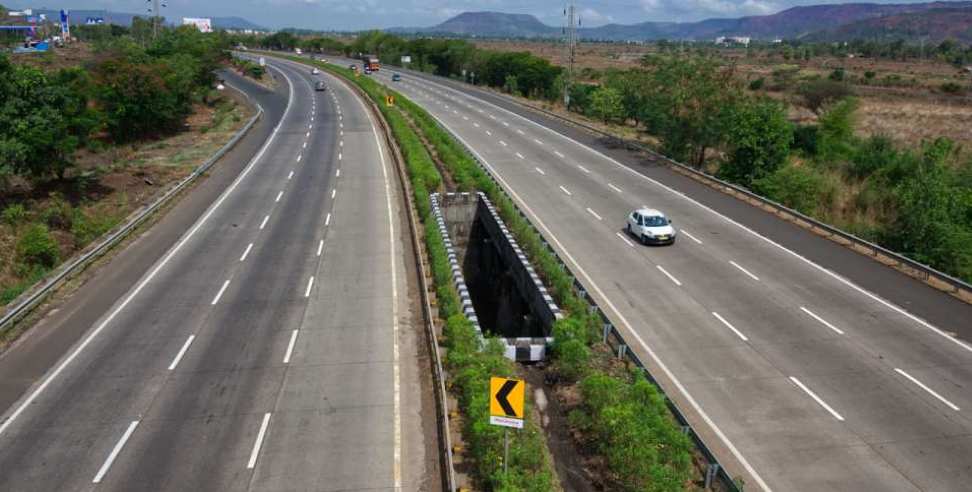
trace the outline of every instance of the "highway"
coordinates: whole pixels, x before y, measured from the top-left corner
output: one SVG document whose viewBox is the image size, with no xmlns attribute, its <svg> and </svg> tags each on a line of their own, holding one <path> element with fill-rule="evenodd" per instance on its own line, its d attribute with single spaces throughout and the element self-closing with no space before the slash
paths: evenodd
<svg viewBox="0 0 972 492">
<path fill-rule="evenodd" d="M 813 259 L 818 252 L 792 249 L 817 247 L 810 239 L 785 245 L 743 223 L 757 220 L 773 234 L 784 238 L 813 236 L 754 208 L 719 198 L 704 198 L 709 203 L 725 203 L 725 208 L 704 203 L 693 195 L 700 185 L 678 189 L 652 176 L 672 171 L 639 169 L 523 115 L 496 105 L 496 97 L 441 79 L 404 71 L 402 81 L 391 82 L 392 67 L 371 75 L 424 107 L 471 149 L 505 187 L 588 289 L 726 466 L 744 479 L 748 490 L 923 491 L 968 490 L 972 472 L 972 346 L 948 332 L 969 333 L 972 308 L 859 255 L 818 247 L 841 261 L 822 266 Z M 621 230 L 627 213 L 644 204 L 668 213 L 681 234 L 673 247 L 643 247 Z M 910 307 L 947 306 L 945 312 L 912 312 L 886 299 L 898 296 L 899 285 L 928 299 Z M 879 295 L 844 277 L 874 270 L 864 281 L 880 280 L 887 292 Z"/>
<path fill-rule="evenodd" d="M 143 261 L 145 271 L 93 318 L 83 307 L 69 309 L 55 328 L 76 332 L 78 337 L 48 369 L 24 386 L 4 386 L 10 406 L 0 409 L 0 490 L 424 490 L 437 489 L 436 436 L 423 429 L 422 414 L 435 415 L 429 396 L 427 367 L 422 362 L 422 325 L 415 320 L 410 298 L 415 295 L 414 269 L 406 265 L 410 244 L 403 218 L 401 191 L 391 156 L 363 102 L 338 79 L 271 62 L 278 85 L 274 94 L 234 77 L 229 81 L 250 93 L 267 111 L 261 146 L 243 145 L 241 172 L 189 221 L 169 248 Z M 37 348 L 28 340 L 0 358 L 0 367 L 12 373 L 29 358 L 19 354 Z M 168 215 L 132 248 L 153 240 L 153 230 L 170 230 Z M 315 93 L 312 83 L 320 77 L 328 81 L 329 90 Z M 112 275 L 110 263 L 98 276 Z"/>
</svg>

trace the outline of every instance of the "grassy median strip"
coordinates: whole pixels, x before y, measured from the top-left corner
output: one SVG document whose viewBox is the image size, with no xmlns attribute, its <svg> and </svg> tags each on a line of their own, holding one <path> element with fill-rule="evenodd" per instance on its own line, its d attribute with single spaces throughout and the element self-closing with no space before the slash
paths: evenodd
<svg viewBox="0 0 972 492">
<path fill-rule="evenodd" d="M 618 490 L 682 491 L 700 478 L 702 470 L 693 464 L 693 446 L 667 407 L 664 394 L 639 371 L 613 360 L 612 352 L 600 339 L 602 321 L 574 288 L 574 279 L 515 205 L 470 154 L 430 114 L 400 94 L 342 68 L 318 62 L 321 67 L 340 74 L 358 84 L 380 106 L 405 154 L 423 222 L 430 221 L 428 192 L 441 184 L 435 164 L 399 111 L 406 113 L 433 147 L 459 189 L 485 191 L 567 315 L 553 327 L 554 338 L 552 370 L 562 388 L 580 397 L 579 403 L 572 406 L 569 416 L 570 426 L 580 434 L 584 453 L 597 455 L 603 464 L 602 477 Z M 511 477 L 504 477 L 501 468 L 502 431 L 488 424 L 488 375 L 513 375 L 513 364 L 502 356 L 501 346 L 494 340 L 481 349 L 472 326 L 459 310 L 459 300 L 453 288 L 445 247 L 434 228 L 426 228 L 426 242 L 429 251 L 449 353 L 447 360 L 452 388 L 456 391 L 465 418 L 464 433 L 484 484 L 500 490 L 549 490 L 555 483 L 535 422 L 527 428 L 511 451 Z M 384 105 L 386 94 L 395 96 L 395 107 Z"/>
<path fill-rule="evenodd" d="M 475 468 L 474 475 L 484 490 L 522 490 L 539 492 L 559 489 L 542 431 L 533 419 L 527 419 L 525 428 L 518 432 L 510 432 L 509 472 L 503 473 L 503 429 L 489 424 L 488 388 L 490 376 L 516 376 L 516 366 L 503 356 L 503 346 L 496 340 L 487 340 L 484 347 L 472 326 L 462 313 L 458 295 L 454 289 L 445 245 L 436 228 L 426 227 L 424 237 L 431 265 L 440 317 L 444 320 L 444 341 L 448 349 L 446 360 L 449 387 L 457 398 L 462 416 L 463 437 L 467 445 L 467 453 Z M 431 211 L 430 192 L 440 191 L 442 179 L 430 155 L 397 106 L 386 106 L 385 101 L 386 89 L 368 78 L 356 77 L 350 70 L 314 61 L 316 66 L 329 70 L 355 83 L 377 103 L 403 153 L 420 219 L 424 224 L 435 223 Z M 398 102 L 406 100 L 400 95 L 394 94 Z M 306 59 L 288 57 L 306 64 Z"/>
</svg>

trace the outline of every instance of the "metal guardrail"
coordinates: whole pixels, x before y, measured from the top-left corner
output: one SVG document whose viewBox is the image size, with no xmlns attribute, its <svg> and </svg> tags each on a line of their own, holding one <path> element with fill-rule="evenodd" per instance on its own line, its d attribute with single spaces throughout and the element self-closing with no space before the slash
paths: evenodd
<svg viewBox="0 0 972 492">
<path fill-rule="evenodd" d="M 20 301 L 13 307 L 6 311 L 0 321 L 0 333 L 4 332 L 17 321 L 27 315 L 55 290 L 60 283 L 83 270 L 87 265 L 104 254 L 126 237 L 152 215 L 166 205 L 170 200 L 207 171 L 222 157 L 238 143 L 264 113 L 263 107 L 254 101 L 258 111 L 233 137 L 204 163 L 196 167 L 192 173 L 166 192 L 147 207 L 143 209 L 122 226 L 95 246 L 68 263 L 63 265 L 52 275 L 38 283 L 26 293 L 20 296 Z M 245 93 L 240 91 L 249 101 L 250 97 Z"/>
<path fill-rule="evenodd" d="M 684 433 L 690 437 L 707 461 L 708 466 L 704 472 L 705 487 L 707 490 L 714 480 L 718 480 L 727 491 L 734 492 L 742 492 L 741 488 L 728 473 L 708 447 L 702 438 L 692 427 L 676 403 L 669 397 L 648 368 L 634 352 L 628 349 L 629 345 L 584 286 L 578 280 L 569 267 L 555 250 L 537 230 L 545 248 L 553 255 L 562 269 L 572 275 L 574 291 L 587 301 L 592 312 L 596 312 L 601 319 L 604 327 L 603 341 L 617 351 L 617 357 L 632 363 L 642 371 L 648 380 L 653 383 L 665 397 L 666 404 L 681 426 Z M 433 116 L 439 127 L 453 137 L 477 163 L 496 186 L 510 201 L 519 215 L 532 225 L 532 221 L 523 212 L 503 185 L 453 131 L 445 126 Z"/>
<path fill-rule="evenodd" d="M 676 171 L 693 178 L 775 214 L 781 218 L 848 247 L 883 264 L 890 266 L 939 290 L 950 294 L 972 305 L 972 285 L 962 280 L 874 243 L 822 222 L 784 205 L 756 194 L 749 190 L 740 186 L 720 179 L 662 155 L 639 142 L 635 142 L 545 109 L 524 104 L 506 95 L 489 92 L 490 95 L 494 95 L 525 109 L 536 112 L 603 137 L 612 139 L 622 144 L 626 149 L 644 152 L 673 167 Z M 463 83 L 448 78 L 450 82 Z M 422 73 L 427 77 L 437 77 Z"/>
<path fill-rule="evenodd" d="M 419 220 L 403 157 L 389 128 L 375 102 L 359 87 L 353 81 L 349 81 L 340 73 L 329 70 L 327 71 L 340 79 L 367 104 L 381 127 L 382 133 L 393 153 L 397 172 L 408 210 L 408 222 L 416 264 L 419 270 L 419 284 L 421 292 L 423 314 L 425 321 L 429 351 L 433 361 L 433 372 L 437 405 L 437 420 L 440 436 L 440 465 L 443 471 L 443 485 L 446 491 L 457 491 L 453 459 L 446 386 L 442 362 L 438 349 L 438 339 L 433 322 L 434 318 L 431 305 L 428 280 L 431 276 L 424 260 L 425 255 L 418 229 Z M 282 56 L 296 56 L 286 54 Z M 272 56 L 278 56 L 275 52 Z"/>
</svg>

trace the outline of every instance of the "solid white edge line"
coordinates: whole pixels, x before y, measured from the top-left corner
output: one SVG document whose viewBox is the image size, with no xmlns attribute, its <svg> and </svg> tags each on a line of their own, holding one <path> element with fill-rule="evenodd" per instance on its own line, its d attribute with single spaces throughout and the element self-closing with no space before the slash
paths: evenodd
<svg viewBox="0 0 972 492">
<path fill-rule="evenodd" d="M 269 219 L 269 215 L 266 215 L 262 221 L 259 227 L 259 230 L 265 229 L 264 228 L 267 223 Z"/>
<path fill-rule="evenodd" d="M 564 186 L 560 185 L 559 187 L 563 192 L 569 196 L 571 196 L 570 190 L 569 192 Z"/>
<path fill-rule="evenodd" d="M 394 218 L 391 186 L 389 180 L 386 161 L 377 129 L 377 125 L 361 100 L 356 98 L 372 124 L 372 131 L 379 154 L 384 182 L 388 220 L 390 253 L 389 258 L 391 266 L 393 353 L 393 412 L 394 416 L 393 431 L 394 448 L 393 453 L 393 472 L 394 488 L 396 492 L 402 489 L 402 458 L 401 404 L 400 363 L 398 305 L 397 274 L 395 266 L 396 256 Z"/>
<path fill-rule="evenodd" d="M 477 103 L 489 105 L 506 112 L 557 137 L 572 143 L 628 172 L 661 188 L 738 227 L 746 232 L 787 253 L 808 265 L 863 295 L 906 317 L 967 351 L 972 352 L 972 344 L 968 344 L 902 308 L 870 292 L 851 281 L 824 267 L 746 226 L 668 186 L 652 178 L 648 177 L 610 157 L 572 138 L 511 111 L 496 105 L 478 97 L 467 95 L 447 86 L 431 81 L 427 81 L 431 84 L 441 87 L 446 90 L 458 93 L 469 99 L 474 99 Z M 748 470 L 765 490 L 770 488 L 747 466 Z"/>
<path fill-rule="evenodd" d="M 1 436 L 19 416 L 50 384 L 103 330 L 158 273 L 211 216 L 249 173 L 269 147 L 289 114 L 293 101 L 293 83 L 285 73 L 274 66 L 287 80 L 289 88 L 288 102 L 283 115 L 271 134 L 264 144 L 239 175 L 211 206 L 208 210 L 139 283 L 121 303 L 53 370 L 34 391 L 30 393 L 0 426 Z"/>
<path fill-rule="evenodd" d="M 260 428 L 252 449 L 250 457 L 247 465 L 247 469 L 253 469 L 255 466 L 271 417 L 271 413 L 269 412 L 264 414 Z"/>
<path fill-rule="evenodd" d="M 612 302 L 544 223 L 522 199 L 519 195 L 480 153 L 459 135 L 455 134 L 456 138 L 466 146 L 484 165 L 519 204 L 522 208 L 548 236 L 552 242 L 563 254 L 569 263 L 573 265 L 579 275 L 583 277 L 609 310 L 614 313 L 630 336 L 634 338 L 645 352 L 684 397 L 692 408 L 738 461 L 760 487 L 767 492 L 773 491 L 725 434 L 715 423 L 667 366 L 649 346 Z M 445 126 L 444 122 L 433 115 L 438 122 Z"/>
<path fill-rule="evenodd" d="M 748 338 L 741 332 L 737 329 L 724 318 L 716 312 L 710 312 L 715 317 L 738 336 L 741 339 L 746 342 L 748 342 Z"/>
<path fill-rule="evenodd" d="M 319 242 L 319 243 L 317 251 L 316 256 L 321 256 L 323 248 L 324 242 L 324 241 L 322 238 Z"/>
<path fill-rule="evenodd" d="M 691 234 L 691 233 L 684 229 L 681 229 L 681 232 L 688 237 L 694 241 L 698 244 L 703 244 L 703 242 Z"/>
<path fill-rule="evenodd" d="M 224 281 L 224 282 L 216 295 L 213 299 L 211 303 L 211 305 L 216 305 L 220 299 L 226 289 L 230 283 L 230 279 L 228 279 Z"/>
<path fill-rule="evenodd" d="M 136 420 L 131 422 L 125 432 L 116 444 L 92 481 L 92 483 L 96 484 L 100 483 L 108 471 L 114 461 L 140 422 Z"/>
<path fill-rule="evenodd" d="M 603 220 L 602 217 L 590 208 L 589 207 L 585 209 L 598 220 L 600 221 Z"/>
<path fill-rule="evenodd" d="M 195 335 L 189 335 L 188 339 L 184 343 L 184 344 L 181 348 L 168 367 L 168 370 L 171 371 L 175 369 L 179 363 L 193 341 L 194 341 Z"/>
<path fill-rule="evenodd" d="M 616 235 L 629 246 L 634 247 L 634 244 L 620 232 L 616 232 Z"/>
<path fill-rule="evenodd" d="M 518 158 L 523 159 L 524 159 L 524 156 L 518 152 L 515 154 Z"/>
<path fill-rule="evenodd" d="M 290 171 L 288 175 L 287 180 L 291 180 L 294 174 L 294 171 Z"/>
<path fill-rule="evenodd" d="M 894 371 L 900 374 L 912 382 L 955 411 L 960 411 L 960 408 L 915 378 L 903 370 L 898 368 L 894 368 Z"/>
<path fill-rule="evenodd" d="M 336 194 L 336 189 L 332 189 L 331 196 L 332 199 L 335 198 Z"/>
<path fill-rule="evenodd" d="M 789 379 L 831 414 L 835 418 L 840 421 L 846 420 L 837 412 L 818 396 L 800 381 L 795 377 L 789 375 Z"/>
<path fill-rule="evenodd" d="M 245 261 L 245 260 L 253 246 L 253 243 L 249 243 L 239 260 L 241 262 Z"/>
<path fill-rule="evenodd" d="M 663 266 L 657 265 L 656 264 L 656 268 L 660 271 L 666 276 L 674 283 L 678 286 L 682 286 L 682 283 L 676 278 L 662 267 Z"/>
<path fill-rule="evenodd" d="M 838 328 L 811 311 L 805 307 L 801 306 L 800 309 L 807 314 L 825 326 L 837 333 L 841 335 L 846 334 L 842 330 Z"/>
<path fill-rule="evenodd" d="M 611 183 L 607 183 L 608 187 L 619 193 L 623 193 L 623 191 L 619 188 Z"/>
<path fill-rule="evenodd" d="M 279 201 L 282 197 L 284 192 L 282 190 L 278 192 L 278 194 L 275 199 L 275 202 L 279 202 Z"/>
<path fill-rule="evenodd" d="M 751 278 L 756 281 L 759 281 L 759 277 L 758 277 L 747 270 L 734 261 L 730 260 L 729 263 Z"/>
<path fill-rule="evenodd" d="M 289 364 L 292 354 L 298 335 L 299 329 L 294 329 L 290 338 L 285 354 L 283 361 L 283 364 Z"/>
<path fill-rule="evenodd" d="M 309 297 L 310 294 L 313 286 L 314 280 L 314 276 L 310 276 L 305 292 L 304 296 L 305 298 Z"/>
<path fill-rule="evenodd" d="M 327 213 L 325 221 L 325 226 L 328 226 L 331 219 L 331 213 Z"/>
</svg>

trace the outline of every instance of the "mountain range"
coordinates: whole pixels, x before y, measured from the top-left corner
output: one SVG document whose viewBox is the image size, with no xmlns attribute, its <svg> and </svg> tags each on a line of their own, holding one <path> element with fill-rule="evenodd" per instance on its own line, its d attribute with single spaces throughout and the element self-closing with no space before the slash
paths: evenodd
<svg viewBox="0 0 972 492">
<path fill-rule="evenodd" d="M 582 39 L 613 41 L 640 41 L 664 39 L 677 40 L 696 40 L 711 39 L 721 36 L 744 36 L 759 39 L 790 39 L 811 38 L 825 40 L 848 37 L 920 37 L 941 38 L 946 32 L 959 39 L 972 38 L 972 22 L 967 20 L 972 14 L 972 1 L 899 4 L 849 3 L 793 7 L 774 14 L 736 18 L 716 18 L 693 22 L 645 22 L 631 25 L 611 24 L 590 28 L 578 28 L 578 34 Z M 475 37 L 529 38 L 547 38 L 560 36 L 563 28 L 546 25 L 531 15 L 494 12 L 465 12 L 435 26 L 422 28 L 393 28 L 388 31 L 432 35 L 457 35 Z"/>
</svg>

